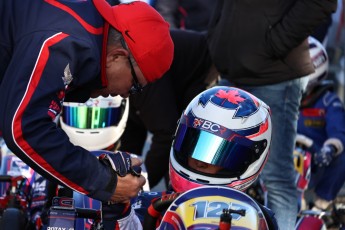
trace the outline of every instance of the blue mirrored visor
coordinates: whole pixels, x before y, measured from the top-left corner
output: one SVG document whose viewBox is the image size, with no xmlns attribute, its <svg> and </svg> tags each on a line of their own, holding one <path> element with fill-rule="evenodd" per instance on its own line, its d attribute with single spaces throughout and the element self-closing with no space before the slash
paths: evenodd
<svg viewBox="0 0 345 230">
<path fill-rule="evenodd" d="M 69 126 L 81 129 L 91 129 L 104 128 L 112 126 L 117 126 L 123 115 L 125 109 L 125 105 L 126 101 L 124 99 L 122 104 L 118 107 L 107 107 L 107 108 L 92 106 L 80 105 L 76 105 L 79 103 L 64 103 L 63 106 L 62 119 L 65 124 Z"/>
<path fill-rule="evenodd" d="M 178 162 L 188 168 L 188 157 L 210 164 L 222 167 L 223 168 L 218 175 L 222 175 L 225 177 L 238 177 L 243 174 L 252 163 L 258 159 L 264 151 L 267 145 L 267 141 L 265 140 L 256 142 L 242 136 L 236 135 L 229 140 L 210 132 L 201 129 L 190 127 L 183 121 L 181 121 L 176 134 L 173 146 L 175 156 Z"/>
</svg>

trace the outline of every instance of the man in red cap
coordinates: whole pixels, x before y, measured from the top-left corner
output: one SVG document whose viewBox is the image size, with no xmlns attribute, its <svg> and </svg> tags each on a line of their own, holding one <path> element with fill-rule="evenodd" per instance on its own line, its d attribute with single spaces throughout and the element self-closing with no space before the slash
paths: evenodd
<svg viewBox="0 0 345 230">
<path fill-rule="evenodd" d="M 72 144 L 65 133 L 55 124 L 61 111 L 63 101 L 85 102 L 90 96 L 120 95 L 127 98 L 132 93 L 140 92 L 145 85 L 158 79 L 170 68 L 173 56 L 173 43 L 170 36 L 168 23 L 150 6 L 143 2 L 134 2 L 111 7 L 105 0 L 39 0 L 27 1 L 13 0 L 11 1 L 1 1 L 0 53 L 0 128 L 7 146 L 26 163 L 44 177 L 98 200 L 119 202 L 127 200 L 136 195 L 146 181 L 136 170 L 141 163 L 139 160 L 130 158 L 129 154 L 121 152 L 117 154 L 105 155 L 98 159 L 83 148 Z"/>
</svg>

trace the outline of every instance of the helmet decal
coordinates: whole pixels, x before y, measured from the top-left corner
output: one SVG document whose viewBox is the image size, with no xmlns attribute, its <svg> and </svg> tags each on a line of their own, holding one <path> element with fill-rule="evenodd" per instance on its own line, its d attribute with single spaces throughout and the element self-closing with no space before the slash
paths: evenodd
<svg viewBox="0 0 345 230">
<path fill-rule="evenodd" d="M 205 107 L 209 101 L 210 101 L 216 105 L 226 109 L 237 110 L 234 116 L 238 118 L 247 117 L 256 112 L 258 104 L 257 100 L 244 92 L 244 91 L 232 87 L 227 90 L 216 88 L 207 92 L 202 94 L 198 102 Z"/>
<path fill-rule="evenodd" d="M 206 131 L 216 135 L 220 137 L 230 141 L 236 137 L 245 139 L 242 142 L 242 144 L 246 143 L 246 140 L 250 142 L 249 139 L 246 138 L 238 133 L 219 124 L 203 119 L 197 118 L 193 116 L 189 116 L 183 115 L 180 120 L 180 124 L 185 124 L 187 128 L 188 127 L 191 127 Z"/>
<path fill-rule="evenodd" d="M 312 57 L 312 60 L 314 68 L 318 68 L 324 64 L 325 64 L 328 59 L 328 56 L 327 58 L 326 53 L 321 50 L 316 54 L 314 54 L 316 55 Z"/>
</svg>

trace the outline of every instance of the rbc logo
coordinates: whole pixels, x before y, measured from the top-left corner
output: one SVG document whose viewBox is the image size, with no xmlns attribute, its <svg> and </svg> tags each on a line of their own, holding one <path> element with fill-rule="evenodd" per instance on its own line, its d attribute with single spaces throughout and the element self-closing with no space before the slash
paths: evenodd
<svg viewBox="0 0 345 230">
<path fill-rule="evenodd" d="M 193 123 L 193 127 L 196 128 L 200 127 L 201 128 L 205 130 L 211 131 L 212 132 L 216 132 L 220 131 L 221 126 L 218 124 L 213 123 L 209 121 L 206 121 L 202 119 L 195 118 Z"/>
</svg>

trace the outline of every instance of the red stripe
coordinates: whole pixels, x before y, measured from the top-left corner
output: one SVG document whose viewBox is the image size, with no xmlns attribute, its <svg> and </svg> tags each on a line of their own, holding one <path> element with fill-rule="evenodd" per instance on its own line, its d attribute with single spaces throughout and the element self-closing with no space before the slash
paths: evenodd
<svg viewBox="0 0 345 230">
<path fill-rule="evenodd" d="M 105 23 L 104 28 L 104 31 L 103 28 L 104 27 L 97 28 L 89 24 L 78 15 L 77 13 L 67 6 L 55 0 L 44 0 L 48 3 L 68 13 L 72 16 L 89 32 L 93 34 L 100 35 L 104 32 L 106 33 L 104 34 L 108 34 L 109 27 L 109 23 Z M 108 85 L 108 82 L 105 71 L 106 53 L 107 36 L 104 36 L 103 39 L 102 55 L 101 62 L 101 76 L 102 86 L 105 87 Z"/>
<path fill-rule="evenodd" d="M 179 28 L 182 29 L 186 29 L 185 22 L 185 18 L 186 18 L 188 14 L 187 12 L 183 7 L 179 6 L 178 9 L 182 16 L 180 20 L 180 23 Z"/>
<path fill-rule="evenodd" d="M 124 214 L 128 211 L 131 206 L 129 202 L 126 204 L 126 206 L 123 211 L 122 214 Z"/>
<path fill-rule="evenodd" d="M 308 109 L 304 109 L 302 110 L 302 114 L 303 116 L 314 117 L 318 117 L 322 116 L 321 117 L 325 116 L 325 111 L 324 109 L 312 108 L 306 108 Z"/>
<path fill-rule="evenodd" d="M 269 123 L 267 118 L 266 121 L 262 124 L 261 124 L 258 132 L 254 134 L 247 136 L 247 138 L 253 138 L 260 135 L 268 130 Z"/>
<path fill-rule="evenodd" d="M 51 174 L 57 179 L 63 182 L 74 189 L 86 194 L 89 193 L 78 185 L 72 182 L 58 172 L 35 151 L 23 137 L 22 124 L 23 115 L 31 99 L 42 76 L 43 71 L 49 58 L 49 47 L 54 45 L 59 42 L 63 39 L 69 35 L 62 33 L 58 33 L 45 41 L 41 49 L 41 51 L 30 79 L 28 87 L 23 99 L 14 117 L 12 127 L 15 141 L 20 149 L 28 156 L 33 160 L 42 168 L 47 171 Z"/>
<path fill-rule="evenodd" d="M 151 217 L 156 218 L 158 218 L 160 216 L 160 212 L 156 211 L 151 204 L 148 209 L 148 213 Z"/>
<path fill-rule="evenodd" d="M 103 33 L 103 27 L 97 28 L 89 24 L 78 15 L 77 13 L 67 6 L 62 4 L 63 3 L 58 2 L 55 0 L 44 0 L 48 3 L 68 13 L 76 19 L 87 31 L 93 34 L 99 35 Z"/>
</svg>

